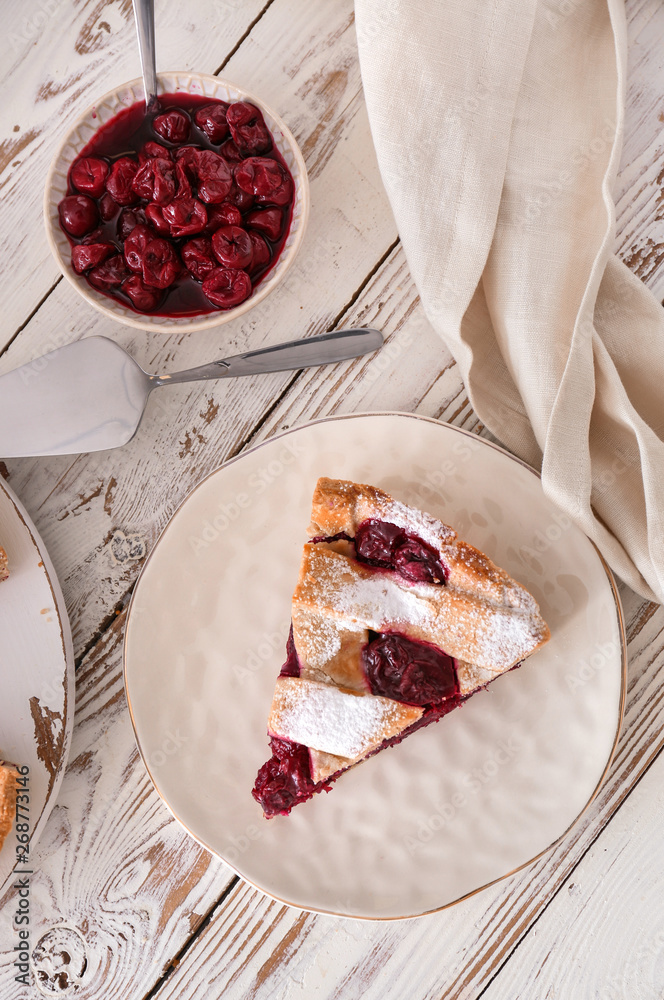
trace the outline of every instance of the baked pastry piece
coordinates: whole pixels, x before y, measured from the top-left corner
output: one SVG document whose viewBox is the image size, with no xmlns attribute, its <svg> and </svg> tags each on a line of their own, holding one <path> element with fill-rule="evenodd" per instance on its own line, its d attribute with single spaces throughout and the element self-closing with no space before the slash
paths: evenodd
<svg viewBox="0 0 664 1000">
<path fill-rule="evenodd" d="M 445 715 L 480 688 L 517 665 L 551 638 L 533 596 L 477 549 L 459 539 L 453 529 L 425 513 L 399 502 L 375 487 L 323 478 L 318 481 L 313 498 L 311 540 L 304 547 L 300 573 L 292 604 L 292 625 L 286 661 L 277 680 L 268 722 L 273 757 L 260 768 L 253 791 L 267 818 L 290 809 L 332 783 L 343 771 Z"/>
<path fill-rule="evenodd" d="M 16 805 L 17 786 L 16 782 L 17 774 L 13 766 L 0 759 L 0 850 L 13 825 Z"/>
<path fill-rule="evenodd" d="M 8 560 L 7 555 L 4 549 L 0 545 L 0 582 L 8 578 L 9 574 L 8 564 Z"/>
</svg>

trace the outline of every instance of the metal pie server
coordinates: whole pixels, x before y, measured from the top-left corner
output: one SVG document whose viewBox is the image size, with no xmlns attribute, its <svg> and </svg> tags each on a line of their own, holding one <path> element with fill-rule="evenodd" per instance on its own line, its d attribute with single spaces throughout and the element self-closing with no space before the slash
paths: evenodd
<svg viewBox="0 0 664 1000">
<path fill-rule="evenodd" d="M 128 442 L 137 430 L 150 392 L 156 388 L 177 383 L 252 375 L 324 365 L 356 357 L 378 350 L 383 344 L 382 333 L 372 329 L 350 329 L 294 341 L 238 355 L 185 371 L 166 375 L 148 374 L 115 342 L 103 337 L 90 337 L 58 349 L 0 377 L 0 458 L 80 453 L 115 448 Z"/>
</svg>

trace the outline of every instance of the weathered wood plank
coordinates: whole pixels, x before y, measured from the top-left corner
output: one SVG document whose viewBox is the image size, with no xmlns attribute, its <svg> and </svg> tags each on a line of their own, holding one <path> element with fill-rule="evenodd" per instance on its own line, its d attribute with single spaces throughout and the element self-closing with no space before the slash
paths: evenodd
<svg viewBox="0 0 664 1000">
<path fill-rule="evenodd" d="M 416 412 L 439 418 L 469 429 L 478 429 L 479 422 L 470 405 L 456 363 L 426 318 L 410 275 L 403 251 L 399 244 L 369 282 L 352 308 L 340 318 L 340 324 L 346 326 L 371 326 L 382 330 L 385 336 L 385 345 L 377 356 L 357 359 L 338 366 L 330 374 L 321 369 L 303 372 L 282 398 L 248 443 L 254 445 L 281 431 L 308 420 L 351 412 L 396 411 Z"/>
<path fill-rule="evenodd" d="M 631 639 L 630 690 L 624 727 L 618 752 L 606 784 L 580 823 L 553 852 L 519 874 L 439 914 L 408 922 L 384 923 L 354 922 L 304 914 L 270 902 L 261 894 L 239 884 L 156 995 L 161 1000 L 182 1000 L 207 995 L 234 998 L 308 998 L 314 995 L 322 1000 L 412 996 L 475 999 L 544 909 L 555 892 L 577 876 L 571 874 L 663 746 L 664 610 L 655 611 L 625 593 Z M 644 910 L 631 915 L 646 926 L 653 914 Z M 504 996 L 528 995 L 505 991 Z"/>
<path fill-rule="evenodd" d="M 484 1000 L 513 1000 L 527 996 L 528 1000 L 544 1000 L 553 996 L 600 997 L 604 1000 L 622 1000 L 627 997 L 654 1000 L 664 995 L 664 968 L 661 961 L 664 932 L 661 901 L 664 886 L 664 758 L 660 755 L 546 910 L 533 933 L 529 934 L 483 995 Z"/>
<path fill-rule="evenodd" d="M 43 0 L 31 5 L 11 4 L 3 12 L 3 31 L 0 41 L 0 83 L 11 98 L 0 107 L 0 235 L 0 255 L 13 276 L 3 282 L 3 323 L 0 339 L 0 351 L 56 281 L 60 273 L 47 246 L 42 215 L 44 181 L 55 150 L 75 119 L 108 90 L 140 75 L 131 0 L 86 0 L 73 4 L 60 0 Z M 179 4 L 158 4 L 156 32 L 158 70 L 187 70 L 214 73 L 263 8 L 266 0 L 247 0 L 241 4 L 221 0 L 199 0 L 194 12 Z"/>
<path fill-rule="evenodd" d="M 248 439 L 259 441 L 269 432 L 316 415 L 362 409 L 417 409 L 478 429 L 455 368 L 423 318 L 402 258 L 397 250 L 369 284 L 348 318 L 385 325 L 389 349 L 372 361 L 353 362 L 326 374 L 302 376 L 271 415 L 271 401 L 288 383 L 287 377 L 253 384 L 251 400 L 244 385 L 222 387 L 214 393 L 176 390 L 154 403 L 140 437 L 124 452 L 78 459 L 9 463 L 12 483 L 25 498 L 53 552 L 70 601 L 80 651 L 134 581 L 139 560 L 131 558 L 130 544 L 111 533 L 115 527 L 150 544 L 177 502 L 200 477 Z M 662 746 L 662 718 L 658 688 L 661 684 L 663 615 L 625 591 L 633 657 L 626 727 L 609 782 L 581 825 L 553 854 L 522 874 L 448 912 L 408 924 L 370 925 L 307 916 L 281 907 L 244 886 L 232 892 L 157 996 L 297 997 L 476 996 L 529 929 L 615 812 Z M 4 362 L 4 371 L 57 343 L 90 332 L 111 332 L 147 366 L 183 367 L 215 357 L 222 343 L 227 352 L 295 335 L 299 316 L 312 332 L 326 327 L 393 239 L 394 230 L 375 170 L 359 94 L 349 7 L 321 13 L 278 0 L 232 59 L 227 74 L 259 91 L 272 83 L 308 157 L 314 183 L 313 241 L 274 312 L 221 332 L 192 338 L 147 338 L 100 322 L 72 307 L 76 300 L 59 289 L 22 332 Z M 97 749 L 97 736 L 89 745 L 110 756 L 111 784 L 127 773 L 128 793 L 118 792 L 119 811 L 102 799 L 99 815 L 85 816 L 85 806 L 98 787 L 89 781 L 75 744 L 72 772 L 43 841 L 45 888 L 38 894 L 48 928 L 61 916 L 88 936 L 87 911 L 95 912 L 94 887 L 102 886 L 103 915 L 115 936 L 96 930 L 93 961 L 112 947 L 110 991 L 90 980 L 91 995 L 137 996 L 155 981 L 187 937 L 187 917 L 193 906 L 200 915 L 215 898 L 215 885 L 204 887 L 205 905 L 192 903 L 195 886 L 174 902 L 174 911 L 159 935 L 154 910 L 168 884 L 146 882 L 145 913 L 130 900 L 159 843 L 175 844 L 175 834 L 160 819 L 140 763 L 126 744 L 115 760 L 115 738 Z M 664 76 L 656 50 L 662 46 L 657 2 L 642 0 L 629 5 L 645 54 L 634 70 L 619 210 L 623 242 L 652 239 L 657 250 L 641 272 L 657 289 L 661 256 L 653 204 L 660 152 L 656 110 Z M 187 839 L 170 853 L 161 875 L 183 872 L 195 846 Z M 145 824 L 142 842 L 135 828 L 118 838 L 118 815 L 133 808 Z M 74 857 L 76 837 L 89 847 L 100 877 L 96 882 Z M 121 703 L 110 698 L 85 725 L 103 730 L 104 721 Z M 134 947 L 147 926 L 150 968 L 142 979 L 141 952 Z M 32 259 L 15 253 L 17 279 L 31 280 Z M 130 912 L 130 946 L 125 947 L 120 909 Z M 95 699 L 104 700 L 105 673 L 91 681 Z M 285 41 L 283 65 L 275 72 L 272 60 Z M 122 11 L 127 34 L 128 4 L 105 6 Z M 70 828 L 59 825 L 66 809 L 72 810 Z M 76 889 L 64 889 L 63 869 Z M 600 863 L 593 876 L 600 881 L 605 872 Z M 101 656 L 112 631 L 100 643 Z"/>
<path fill-rule="evenodd" d="M 79 981 L 85 997 L 141 997 L 148 991 L 197 928 L 233 876 L 229 869 L 197 844 L 172 817 L 154 789 L 137 751 L 124 695 L 122 676 L 122 641 L 125 615 L 120 615 L 77 671 L 75 726 L 70 761 L 56 805 L 32 858 L 34 874 L 30 882 L 30 948 L 67 948 L 71 935 L 88 966 Z M 37 994 L 15 982 L 13 964 L 18 936 L 11 923 L 18 898 L 11 888 L 0 901 L 0 996 L 5 1000 L 17 1000 Z M 165 734 L 163 760 L 186 747 L 187 733 Z M 76 982 L 74 956 L 65 971 L 69 981 Z M 63 981 L 52 985 L 52 993 L 64 992 Z M 49 966 L 45 957 L 36 967 L 46 972 Z"/>
<path fill-rule="evenodd" d="M 662 143 L 664 108 L 662 85 L 664 78 L 664 60 L 662 56 L 664 37 L 664 8 L 655 0 L 630 0 L 627 5 L 629 29 L 629 50 L 626 124 L 623 153 L 616 192 L 618 247 L 623 259 L 649 286 L 660 300 L 664 297 L 664 214 L 662 187 L 664 165 Z"/>
<path fill-rule="evenodd" d="M 283 288 L 240 321 L 194 335 L 151 335 L 134 332 L 97 315 L 63 281 L 0 360 L 0 370 L 7 370 L 59 344 L 91 333 L 111 334 L 148 370 L 185 368 L 244 349 L 327 329 L 395 238 L 394 224 L 385 204 L 366 119 L 357 64 L 351 3 L 311 9 L 304 2 L 275 2 L 228 64 L 228 74 L 263 93 L 273 93 L 306 152 L 312 175 L 312 219 L 302 252 Z M 240 447 L 292 377 L 287 373 L 258 379 L 173 387 L 155 394 L 138 435 L 124 450 L 79 457 L 7 461 L 11 484 L 25 500 L 49 548 L 66 595 L 76 648 L 79 652 L 129 590 L 140 568 L 141 559 L 128 557 L 127 543 L 117 544 L 117 532 L 138 537 L 134 552 L 149 550 L 175 508 L 192 486 Z M 328 133 L 319 129 L 321 117 L 343 123 L 344 140 L 330 144 Z"/>
</svg>

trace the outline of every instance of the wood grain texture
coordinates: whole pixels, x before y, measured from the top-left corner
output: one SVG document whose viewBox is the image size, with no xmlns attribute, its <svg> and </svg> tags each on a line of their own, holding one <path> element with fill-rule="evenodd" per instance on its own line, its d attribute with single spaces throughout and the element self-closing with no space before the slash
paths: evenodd
<svg viewBox="0 0 664 1000">
<path fill-rule="evenodd" d="M 554 997 L 600 997 L 604 1000 L 659 1000 L 664 994 L 664 918 L 661 902 L 664 885 L 664 758 L 658 758 L 548 908 L 536 926 L 483 994 L 484 1000 L 543 1000 Z M 648 913 L 649 920 L 638 919 L 638 915 Z"/>
<path fill-rule="evenodd" d="M 33 896 L 35 935 L 58 947 L 66 930 L 89 961 L 77 996 L 142 998 L 157 983 L 187 942 L 193 942 L 154 994 L 161 998 L 343 998 L 476 998 L 487 986 L 490 997 L 582 995 L 564 967 L 568 955 L 578 970 L 588 954 L 586 996 L 661 996 L 661 924 L 657 894 L 662 868 L 653 859 L 663 803 L 656 791 L 663 737 L 664 612 L 623 588 L 630 643 L 630 684 L 624 731 L 609 779 L 583 820 L 551 854 L 512 878 L 441 914 L 411 922 L 372 924 L 311 916 L 279 905 L 240 883 L 223 899 L 229 875 L 173 822 L 153 791 L 136 751 L 121 688 L 118 642 L 124 615 L 116 616 L 159 532 L 191 487 L 225 458 L 279 430 L 318 416 L 362 410 L 411 409 L 484 433 L 471 408 L 455 365 L 422 314 L 380 182 L 363 105 L 349 1 L 311 6 L 300 0 L 274 0 L 234 53 L 223 73 L 263 96 L 282 112 L 304 150 L 312 181 L 313 220 L 298 264 L 274 300 L 239 323 L 195 336 L 147 336 L 98 318 L 63 282 L 37 307 L 56 276 L 41 233 L 41 185 L 57 134 L 97 94 L 138 73 L 128 0 L 81 0 L 75 6 L 44 0 L 50 19 L 39 34 L 29 20 L 41 11 L 14 6 L 7 18 L 5 77 L 22 72 L 15 102 L 5 107 L 0 232 L 14 277 L 5 300 L 1 347 L 36 309 L 0 362 L 2 372 L 76 338 L 98 332 L 114 337 L 148 369 L 177 370 L 222 355 L 351 322 L 381 326 L 389 337 L 381 354 L 323 371 L 200 387 L 176 387 L 153 398 L 138 437 L 122 451 L 65 459 L 18 460 L 7 463 L 11 483 L 24 500 L 48 544 L 67 596 L 78 651 L 94 647 L 80 669 L 74 751 L 60 798 L 39 847 Z M 619 247 L 626 260 L 661 298 L 664 288 L 660 195 L 664 109 L 664 17 L 659 0 L 630 0 L 630 73 L 625 144 L 617 194 Z M 201 0 L 195 10 L 164 3 L 159 13 L 160 67 L 216 70 L 263 8 L 263 3 Z M 11 979 L 11 900 L 0 900 L 0 996 L 16 1000 L 27 995 Z M 629 926 L 629 935 L 616 933 L 603 910 L 622 893 L 618 928 Z M 630 978 L 637 934 L 644 943 L 642 975 Z M 197 934 L 203 915 L 211 911 L 211 921 Z M 26 25 L 23 41 L 11 38 Z"/>
<path fill-rule="evenodd" d="M 79 984 L 86 997 L 142 997 L 172 961 L 232 878 L 230 870 L 197 844 L 172 817 L 153 788 L 137 750 L 126 705 L 122 679 L 122 640 L 125 615 L 120 615 L 76 673 L 76 722 L 70 761 L 58 799 L 31 862 L 36 873 L 31 880 L 31 949 L 44 939 L 62 947 L 63 928 L 79 936 L 87 965 Z M 25 998 L 25 989 L 14 981 L 13 948 L 18 939 L 11 922 L 17 899 L 11 889 L 0 900 L 0 996 L 5 1000 Z M 164 733 L 164 760 L 187 744 L 185 734 Z M 69 983 L 75 980 L 72 965 L 65 969 Z M 61 985 L 53 993 L 65 992 Z"/>
<path fill-rule="evenodd" d="M 664 60 L 662 56 L 664 37 L 664 7 L 656 0 L 631 0 L 627 3 L 629 48 L 626 115 L 624 145 L 615 197 L 617 213 L 617 249 L 630 268 L 646 282 L 660 301 L 664 298 L 664 203 L 662 197 L 662 184 L 664 180 L 664 91 L 661 84 L 664 79 Z"/>
<path fill-rule="evenodd" d="M 312 170 L 312 219 L 301 253 L 278 295 L 257 306 L 245 319 L 193 335 L 147 335 L 124 328 L 90 310 L 63 281 L 0 360 L 0 370 L 8 370 L 41 354 L 45 350 L 86 334 L 111 334 L 149 371 L 185 368 L 248 348 L 326 330 L 355 293 L 360 282 L 395 239 L 394 223 L 385 203 L 368 130 L 356 60 L 351 3 L 312 9 L 300 1 L 273 4 L 251 34 L 250 52 L 244 43 L 228 64 L 228 73 L 261 93 L 272 93 L 304 149 Z M 292 377 L 283 373 L 258 379 L 168 387 L 154 394 L 137 437 L 121 451 L 81 456 L 7 461 L 10 483 L 25 500 L 49 548 L 66 594 L 77 653 L 107 620 L 132 585 L 143 562 L 113 551 L 114 532 L 140 538 L 147 553 L 179 503 L 200 479 L 241 447 Z M 327 137 L 316 130 L 322 112 L 343 121 L 345 139 L 329 148 Z M 311 47 L 311 34 L 334 41 L 334 48 Z M 280 58 L 267 59 L 273 48 Z M 326 72 L 319 69 L 324 54 Z M 354 185 L 344 182 L 351 173 Z M 249 77 L 254 67 L 259 78 Z"/>
<path fill-rule="evenodd" d="M 319 996 L 382 996 L 390 982 L 394 997 L 407 988 L 416 967 L 423 978 L 414 995 L 464 997 L 476 996 L 536 918 L 663 746 L 661 708 L 652 716 L 664 665 L 664 612 L 640 601 L 633 593 L 623 588 L 630 638 L 630 696 L 625 730 L 609 781 L 584 820 L 554 853 L 522 874 L 438 916 L 400 925 L 403 943 L 413 962 L 402 969 L 403 951 L 395 947 L 393 926 L 364 924 L 351 932 L 363 942 L 352 961 L 344 934 L 329 935 L 327 919 L 268 909 L 261 894 L 242 889 L 240 938 L 249 933 L 254 918 L 262 928 L 269 912 L 275 914 L 275 928 L 262 940 L 259 956 L 270 966 L 261 983 L 252 981 L 258 957 L 237 950 L 237 942 L 227 951 L 229 936 L 226 909 L 217 915 L 164 988 L 164 997 L 195 996 L 202 986 L 197 970 L 214 971 L 214 989 L 230 996 L 311 996 L 312 976 Z M 439 416 L 468 427 L 478 426 L 450 358 L 440 370 L 434 360 L 441 347 L 423 315 L 411 285 L 401 250 L 397 248 L 368 284 L 342 322 L 377 324 L 387 335 L 386 347 L 376 359 L 358 359 L 339 367 L 341 376 L 331 379 L 320 372 L 303 373 L 259 430 L 252 443 L 306 419 L 359 409 L 404 408 Z M 367 956 L 379 955 L 386 968 L 384 976 L 376 976 Z M 417 368 L 412 371 L 413 383 L 408 391 L 409 356 L 417 353 Z M 274 947 L 284 959 L 277 963 L 267 962 Z M 325 969 L 324 986 L 316 979 L 321 962 Z M 453 962 L 441 964 L 440 955 L 457 955 Z M 284 935 L 295 944 L 282 949 L 279 943 Z M 427 381 L 417 376 L 420 371 L 432 372 Z M 349 921 L 335 921 L 335 926 L 349 927 Z M 438 942 L 433 959 L 432 940 Z"/>
<path fill-rule="evenodd" d="M 628 706 L 619 749 L 607 783 L 580 823 L 554 851 L 517 875 L 439 914 L 404 922 L 372 923 L 320 917 L 284 907 L 241 883 L 235 888 L 156 995 L 161 1000 L 217 997 L 291 1000 L 315 996 L 324 1000 L 415 996 L 423 998 L 476 998 L 552 900 L 575 876 L 575 868 L 600 836 L 628 793 L 661 750 L 664 701 L 661 690 L 664 673 L 664 613 L 625 593 L 632 655 Z M 635 911 L 633 918 L 648 924 L 648 913 Z"/>
</svg>

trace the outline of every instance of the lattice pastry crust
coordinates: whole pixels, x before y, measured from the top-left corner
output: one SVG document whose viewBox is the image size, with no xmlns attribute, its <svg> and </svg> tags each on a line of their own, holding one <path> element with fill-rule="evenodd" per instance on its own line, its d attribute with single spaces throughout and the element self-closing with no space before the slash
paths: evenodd
<svg viewBox="0 0 664 1000">
<path fill-rule="evenodd" d="M 355 559 L 353 543 L 344 539 L 310 542 L 304 546 L 300 575 L 292 603 L 293 638 L 300 665 L 300 677 L 278 677 L 268 723 L 269 734 L 309 747 L 313 782 L 317 783 L 355 764 L 422 717 L 422 708 L 371 694 L 362 664 L 362 653 L 371 633 L 395 633 L 432 644 L 455 658 L 460 695 L 465 698 L 530 655 L 551 637 L 532 595 L 481 552 L 458 538 L 457 533 L 434 517 L 401 503 L 375 487 L 324 478 L 318 481 L 313 498 L 310 537 L 329 539 L 342 533 L 353 539 L 359 526 L 370 519 L 391 523 L 420 538 L 438 554 L 447 576 L 445 584 L 409 582 L 394 571 L 377 571 Z"/>
</svg>

